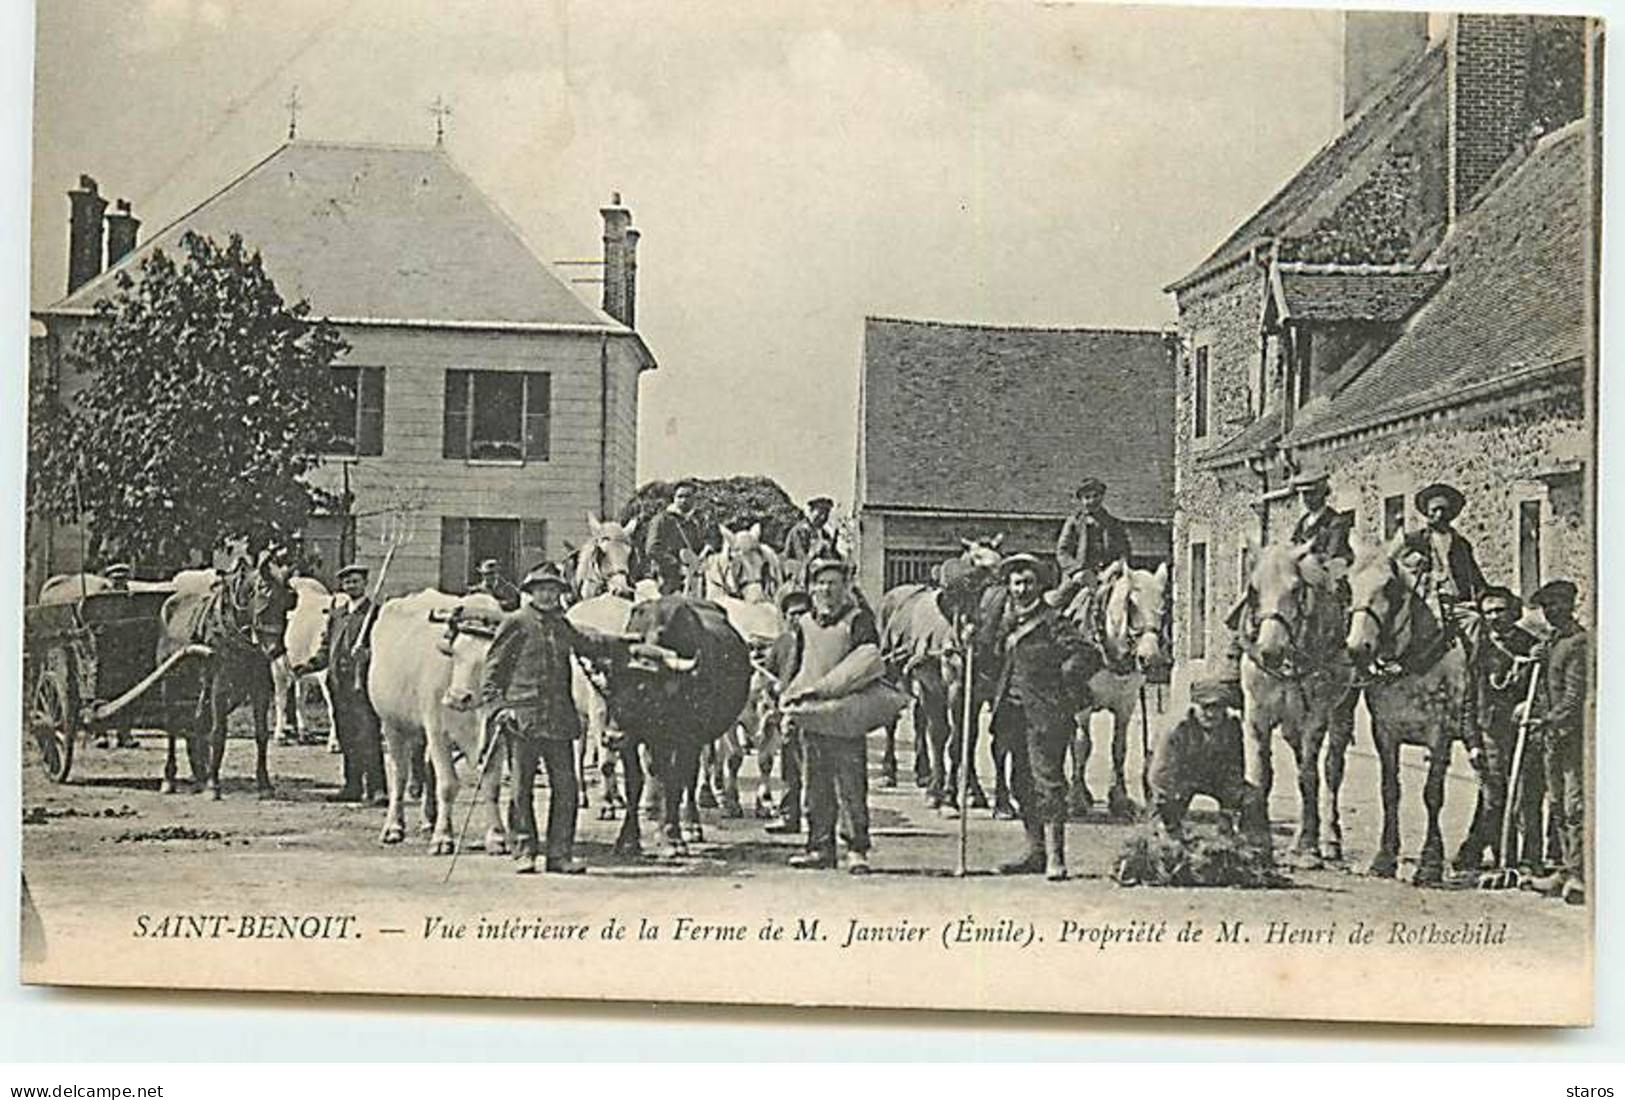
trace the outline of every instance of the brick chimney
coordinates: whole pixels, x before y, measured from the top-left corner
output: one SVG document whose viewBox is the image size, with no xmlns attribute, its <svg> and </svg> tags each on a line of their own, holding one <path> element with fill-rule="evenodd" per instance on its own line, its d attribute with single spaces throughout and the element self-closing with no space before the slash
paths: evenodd
<svg viewBox="0 0 1625 1100">
<path fill-rule="evenodd" d="M 80 175 L 78 188 L 69 192 L 70 206 L 70 228 L 67 291 L 71 293 L 103 271 L 103 217 L 108 203 L 99 195 L 97 182 L 88 175 Z"/>
<path fill-rule="evenodd" d="M 604 273 L 602 307 L 605 313 L 631 328 L 635 313 L 635 278 L 637 231 L 631 228 L 632 213 L 622 205 L 620 192 L 614 192 L 609 205 L 601 209 L 604 225 Z"/>
<path fill-rule="evenodd" d="M 1422 55 L 1428 44 L 1428 17 L 1426 12 L 1386 12 L 1350 11 L 1344 13 L 1344 65 L 1343 116 L 1346 121 L 1368 102 L 1370 98 L 1404 67 Z"/>
<path fill-rule="evenodd" d="M 133 215 L 129 201 L 122 198 L 116 201 L 114 213 L 106 214 L 106 238 L 107 267 L 111 268 L 132 251 L 135 247 L 140 220 Z"/>
<path fill-rule="evenodd" d="M 1526 111 L 1531 20 L 1529 16 L 1500 14 L 1459 14 L 1452 17 L 1449 35 L 1448 76 L 1448 193 L 1450 222 L 1466 211 L 1493 174 L 1526 137 L 1529 125 Z"/>
</svg>

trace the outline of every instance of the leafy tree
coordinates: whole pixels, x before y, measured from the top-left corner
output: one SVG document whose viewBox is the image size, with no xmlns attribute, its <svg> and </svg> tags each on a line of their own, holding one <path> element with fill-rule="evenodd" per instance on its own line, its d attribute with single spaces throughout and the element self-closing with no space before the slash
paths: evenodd
<svg viewBox="0 0 1625 1100">
<path fill-rule="evenodd" d="M 30 498 L 61 522 L 87 522 L 91 558 L 121 557 L 153 566 L 174 567 L 239 537 L 253 549 L 304 526 L 311 512 L 337 503 L 305 481 L 334 437 L 332 418 L 338 396 L 330 366 L 348 348 L 333 325 L 310 318 L 308 302 L 285 303 L 259 257 L 234 233 L 226 246 L 189 232 L 182 238 L 183 264 L 157 250 L 141 262 L 139 280 L 121 274 L 113 297 L 97 303 L 97 317 L 82 328 L 67 353 L 68 365 L 89 381 L 64 401 L 50 384 L 36 385 L 30 401 Z"/>
<path fill-rule="evenodd" d="M 782 547 L 784 538 L 801 516 L 801 511 L 781 486 L 771 478 L 763 476 L 736 476 L 723 479 L 691 479 L 696 487 L 697 509 L 708 541 L 713 545 L 720 545 L 720 523 L 736 528 L 761 521 L 764 540 L 776 547 Z M 651 481 L 641 486 L 621 512 L 619 519 L 626 524 L 637 518 L 641 527 L 649 518 L 670 504 L 677 481 Z"/>
</svg>

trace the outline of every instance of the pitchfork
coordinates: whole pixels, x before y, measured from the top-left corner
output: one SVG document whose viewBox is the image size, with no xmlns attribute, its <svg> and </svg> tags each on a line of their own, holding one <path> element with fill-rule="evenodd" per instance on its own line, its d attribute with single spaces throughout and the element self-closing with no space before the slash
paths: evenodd
<svg viewBox="0 0 1625 1100">
<path fill-rule="evenodd" d="M 1507 780 L 1500 846 L 1500 869 L 1480 875 L 1478 882 L 1479 888 L 1489 890 L 1515 889 L 1521 884 L 1522 876 L 1512 859 L 1512 842 L 1521 794 L 1520 790 L 1530 717 L 1540 676 L 1540 666 L 1537 662 L 1532 669 L 1518 727 L 1514 750 Z"/>
</svg>

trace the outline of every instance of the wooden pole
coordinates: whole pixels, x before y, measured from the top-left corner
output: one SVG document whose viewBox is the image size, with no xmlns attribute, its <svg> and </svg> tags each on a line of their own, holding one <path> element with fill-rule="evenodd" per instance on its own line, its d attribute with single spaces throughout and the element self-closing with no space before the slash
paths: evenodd
<svg viewBox="0 0 1625 1100">
<path fill-rule="evenodd" d="M 960 746 L 957 800 L 959 809 L 959 831 L 956 870 L 956 877 L 965 877 L 968 873 L 968 775 L 971 758 L 973 723 L 976 718 L 974 675 L 974 640 L 966 636 L 962 617 L 958 633 L 965 648 L 963 675 L 964 704 Z"/>
</svg>

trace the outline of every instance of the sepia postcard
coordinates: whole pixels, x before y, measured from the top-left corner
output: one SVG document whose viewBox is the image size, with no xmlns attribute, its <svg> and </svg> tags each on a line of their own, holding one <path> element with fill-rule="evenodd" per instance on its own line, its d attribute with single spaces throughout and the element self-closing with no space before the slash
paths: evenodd
<svg viewBox="0 0 1625 1100">
<path fill-rule="evenodd" d="M 1596 406 L 1603 23 L 1580 16 L 972 2 L 807 5 L 376 1 L 58 0 L 37 7 L 22 694 L 22 980 L 34 984 L 1586 1027 L 1592 1020 Z"/>
</svg>

